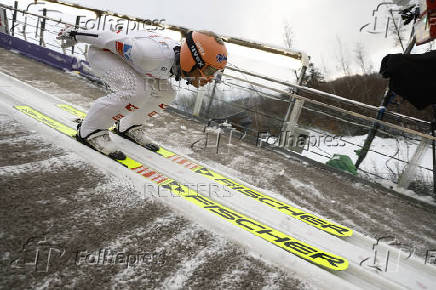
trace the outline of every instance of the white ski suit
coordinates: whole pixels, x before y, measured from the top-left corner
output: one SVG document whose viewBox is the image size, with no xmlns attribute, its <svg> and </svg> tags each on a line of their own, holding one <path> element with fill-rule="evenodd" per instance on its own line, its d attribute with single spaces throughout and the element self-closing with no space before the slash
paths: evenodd
<svg viewBox="0 0 436 290">
<path fill-rule="evenodd" d="M 85 138 L 90 134 L 99 129 L 106 129 L 112 126 L 115 121 L 119 121 L 119 130 L 123 132 L 132 126 L 143 124 L 146 119 L 153 116 L 163 109 L 174 99 L 176 94 L 169 81 L 172 74 L 171 70 L 175 62 L 174 47 L 181 45 L 170 38 L 158 34 L 154 32 L 142 31 L 130 31 L 127 36 L 125 32 L 95 31 L 86 30 L 76 36 L 77 41 L 91 44 L 88 54 L 88 60 L 93 73 L 109 86 L 111 93 L 96 100 L 91 107 L 81 126 L 80 133 L 81 137 Z"/>
</svg>

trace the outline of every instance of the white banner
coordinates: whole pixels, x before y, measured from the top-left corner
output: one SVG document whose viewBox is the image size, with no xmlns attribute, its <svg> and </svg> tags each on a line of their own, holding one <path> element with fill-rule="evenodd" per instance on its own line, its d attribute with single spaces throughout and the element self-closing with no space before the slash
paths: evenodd
<svg viewBox="0 0 436 290">
<path fill-rule="evenodd" d="M 0 32 L 2 33 L 9 34 L 8 23 L 6 11 L 6 9 L 2 8 L 0 8 Z"/>
</svg>

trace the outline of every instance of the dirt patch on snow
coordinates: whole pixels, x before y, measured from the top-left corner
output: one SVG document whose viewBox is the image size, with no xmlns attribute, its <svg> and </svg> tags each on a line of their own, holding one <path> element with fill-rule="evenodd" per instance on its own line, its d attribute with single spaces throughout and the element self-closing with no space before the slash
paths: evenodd
<svg viewBox="0 0 436 290">
<path fill-rule="evenodd" d="M 29 131 L 10 117 L 0 112 L 0 134 L 1 150 L 0 169 L 0 218 L 2 222 L 0 230 L 0 251 L 1 257 L 0 278 L 0 289 L 51 289 L 64 288 L 87 289 L 191 288 L 195 289 L 214 288 L 234 288 L 249 287 L 255 289 L 276 287 L 284 289 L 311 288 L 308 284 L 259 259 L 252 257 L 237 245 L 189 221 L 153 199 L 141 199 L 129 185 L 92 167 L 79 157 L 49 143 L 33 132 Z M 185 262 L 194 261 L 185 271 Z M 175 278 L 177 283 L 169 284 Z M 279 277 L 272 281 L 269 277 Z"/>
</svg>

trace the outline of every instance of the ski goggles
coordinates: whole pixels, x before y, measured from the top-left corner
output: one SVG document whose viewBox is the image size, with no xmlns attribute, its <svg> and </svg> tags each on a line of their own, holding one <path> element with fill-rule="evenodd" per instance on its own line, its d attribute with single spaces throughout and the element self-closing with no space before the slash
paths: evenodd
<svg viewBox="0 0 436 290">
<path fill-rule="evenodd" d="M 214 67 L 210 65 L 207 65 L 201 69 L 198 69 L 202 77 L 208 78 L 212 78 L 216 77 L 217 74 L 223 73 L 223 69 L 217 69 Z"/>
</svg>

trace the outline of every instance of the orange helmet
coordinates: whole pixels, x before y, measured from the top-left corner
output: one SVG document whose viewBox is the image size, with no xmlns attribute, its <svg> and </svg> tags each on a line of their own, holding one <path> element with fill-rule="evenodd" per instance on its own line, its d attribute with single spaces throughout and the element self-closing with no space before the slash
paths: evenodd
<svg viewBox="0 0 436 290">
<path fill-rule="evenodd" d="M 212 33 L 204 32 L 189 31 L 186 36 L 186 41 L 182 44 L 180 54 L 180 62 L 181 70 L 186 73 L 198 69 L 203 77 L 208 77 L 213 76 L 218 71 L 224 69 L 227 63 L 227 50 L 223 41 Z"/>
</svg>

